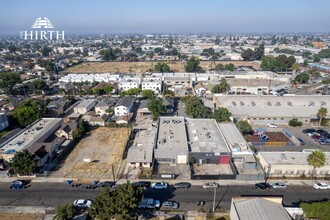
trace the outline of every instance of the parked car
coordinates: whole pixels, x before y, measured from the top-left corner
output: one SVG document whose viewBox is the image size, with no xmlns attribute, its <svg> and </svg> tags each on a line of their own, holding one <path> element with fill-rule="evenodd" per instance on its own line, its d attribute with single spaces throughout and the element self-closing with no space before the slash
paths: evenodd
<svg viewBox="0 0 330 220">
<path fill-rule="evenodd" d="M 310 137 L 312 137 L 314 135 L 316 135 L 321 136 L 316 132 L 310 132 L 306 134 Z"/>
<path fill-rule="evenodd" d="M 324 139 L 326 140 L 321 140 L 318 142 L 322 145 L 330 145 L 330 139 Z"/>
<path fill-rule="evenodd" d="M 162 208 L 177 209 L 179 208 L 179 203 L 172 201 L 166 201 L 162 204 Z"/>
<path fill-rule="evenodd" d="M 301 145 L 305 145 L 305 142 L 299 137 L 297 137 L 297 139 L 300 143 Z"/>
<path fill-rule="evenodd" d="M 152 189 L 167 189 L 168 185 L 167 183 L 163 182 L 159 182 L 155 183 L 152 183 L 151 186 Z"/>
<path fill-rule="evenodd" d="M 314 133 L 311 137 L 315 140 L 317 141 L 319 139 L 324 137 L 317 133 Z"/>
<path fill-rule="evenodd" d="M 277 128 L 277 125 L 276 124 L 272 124 L 268 123 L 267 126 L 271 128 Z"/>
<path fill-rule="evenodd" d="M 151 182 L 149 181 L 137 181 L 139 182 L 135 182 L 132 184 L 134 187 L 149 188 L 151 186 Z"/>
<path fill-rule="evenodd" d="M 17 181 L 13 181 L 9 186 L 9 188 L 16 189 L 20 189 L 24 188 L 23 189 L 27 188 L 31 181 L 25 180 L 15 180 Z"/>
<path fill-rule="evenodd" d="M 330 189 L 330 186 L 327 184 L 326 183 L 319 182 L 317 183 L 316 183 L 312 186 L 316 189 Z"/>
<path fill-rule="evenodd" d="M 206 182 L 208 183 L 205 183 L 201 186 L 205 189 L 212 188 L 218 188 L 219 186 L 219 184 L 215 182 Z"/>
<path fill-rule="evenodd" d="M 192 185 L 190 183 L 186 182 L 178 182 L 180 183 L 175 183 L 174 186 L 176 188 L 185 188 L 186 189 L 190 187 Z"/>
<path fill-rule="evenodd" d="M 111 187 L 115 186 L 115 182 L 113 181 L 103 181 L 105 182 L 101 182 L 96 185 L 99 187 Z"/>
<path fill-rule="evenodd" d="M 324 137 L 328 135 L 329 133 L 326 131 L 322 129 L 317 130 L 316 132 Z"/>
<path fill-rule="evenodd" d="M 90 208 L 92 204 L 92 200 L 88 199 L 78 199 L 80 200 L 75 200 L 73 204 L 74 207 L 77 208 Z"/>
<path fill-rule="evenodd" d="M 271 188 L 271 185 L 270 184 L 263 182 L 259 182 L 261 183 L 256 183 L 255 186 L 256 189 L 267 189 Z"/>
<path fill-rule="evenodd" d="M 304 134 L 313 133 L 317 131 L 314 129 L 306 129 L 302 131 Z"/>
<path fill-rule="evenodd" d="M 283 182 L 278 182 L 271 184 L 273 188 L 277 188 L 284 189 L 286 188 L 286 184 Z"/>
</svg>

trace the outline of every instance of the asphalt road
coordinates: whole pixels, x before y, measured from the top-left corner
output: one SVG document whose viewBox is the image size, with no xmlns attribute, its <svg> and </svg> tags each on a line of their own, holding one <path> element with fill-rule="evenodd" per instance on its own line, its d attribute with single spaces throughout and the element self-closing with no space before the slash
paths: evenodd
<svg viewBox="0 0 330 220">
<path fill-rule="evenodd" d="M 86 198 L 94 199 L 99 193 L 101 189 L 87 190 L 82 186 L 74 188 L 63 183 L 32 183 L 31 186 L 26 189 L 17 190 L 8 188 L 8 183 L 0 183 L 0 206 L 45 206 L 54 207 L 60 204 L 67 203 L 72 203 L 75 199 Z M 315 190 L 311 185 L 295 186 L 289 185 L 286 189 L 277 189 L 261 190 L 255 189 L 253 185 L 243 185 L 241 186 L 220 186 L 216 191 L 216 208 L 230 210 L 231 197 L 260 195 L 275 196 L 283 196 L 284 204 L 290 206 L 301 201 L 313 201 L 326 199 L 330 199 L 330 190 Z M 165 190 L 153 190 L 149 189 L 144 192 L 145 197 L 155 198 L 161 201 L 170 200 L 176 201 L 180 203 L 180 209 L 187 210 L 195 210 L 198 201 L 206 201 L 205 208 L 212 208 L 214 191 L 213 189 L 204 189 L 200 186 L 193 186 L 188 189 L 179 189 L 175 190 L 172 186 Z"/>
</svg>

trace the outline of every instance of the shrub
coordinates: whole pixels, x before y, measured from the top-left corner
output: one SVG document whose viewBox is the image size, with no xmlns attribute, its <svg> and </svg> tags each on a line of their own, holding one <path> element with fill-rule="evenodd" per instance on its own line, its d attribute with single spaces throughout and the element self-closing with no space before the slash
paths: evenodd
<svg viewBox="0 0 330 220">
<path fill-rule="evenodd" d="M 300 121 L 297 120 L 299 119 L 295 119 L 295 118 L 289 121 L 289 126 L 295 127 L 300 126 L 302 126 L 302 122 Z"/>
</svg>

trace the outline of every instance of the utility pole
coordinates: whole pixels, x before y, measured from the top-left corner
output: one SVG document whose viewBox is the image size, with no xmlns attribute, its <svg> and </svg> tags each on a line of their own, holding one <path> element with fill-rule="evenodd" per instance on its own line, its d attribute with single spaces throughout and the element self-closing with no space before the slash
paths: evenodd
<svg viewBox="0 0 330 220">
<path fill-rule="evenodd" d="M 111 168 L 112 166 L 112 172 L 114 181 L 115 183 L 115 176 L 114 167 L 112 163 Z"/>
<path fill-rule="evenodd" d="M 215 210 L 215 204 L 216 192 L 216 188 L 214 188 L 214 194 L 213 203 L 213 207 L 212 211 L 214 214 Z"/>
</svg>

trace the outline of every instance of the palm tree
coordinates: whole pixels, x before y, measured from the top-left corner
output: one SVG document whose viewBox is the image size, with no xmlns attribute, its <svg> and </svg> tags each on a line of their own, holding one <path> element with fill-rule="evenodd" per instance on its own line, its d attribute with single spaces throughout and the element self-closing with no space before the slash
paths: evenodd
<svg viewBox="0 0 330 220">
<path fill-rule="evenodd" d="M 308 156 L 308 159 L 309 165 L 313 166 L 312 180 L 313 179 L 314 181 L 315 172 L 316 168 L 318 168 L 324 166 L 326 161 L 325 155 L 323 151 L 319 150 L 316 150 Z"/>
<path fill-rule="evenodd" d="M 219 83 L 219 85 L 221 93 L 226 93 L 230 90 L 230 86 L 229 84 L 224 77 L 222 77 Z"/>
<path fill-rule="evenodd" d="M 319 127 L 321 124 L 322 119 L 326 117 L 328 112 L 327 109 L 328 108 L 322 107 L 318 110 L 317 116 L 319 117 Z"/>
</svg>

